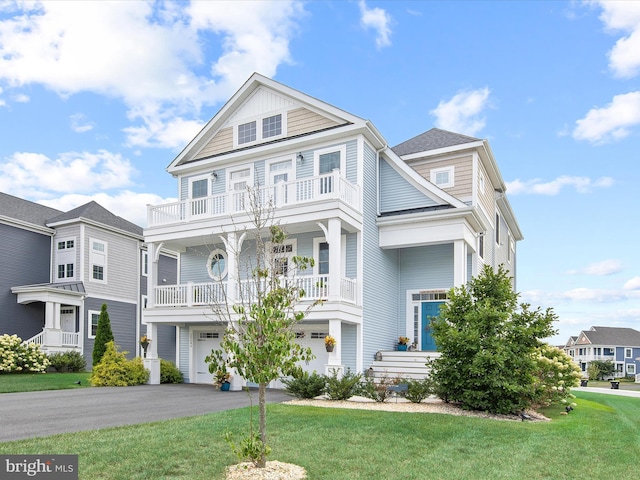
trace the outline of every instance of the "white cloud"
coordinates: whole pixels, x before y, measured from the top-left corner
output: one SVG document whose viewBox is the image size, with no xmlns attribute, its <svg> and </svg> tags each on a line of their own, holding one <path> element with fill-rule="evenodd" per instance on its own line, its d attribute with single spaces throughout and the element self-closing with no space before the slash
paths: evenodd
<svg viewBox="0 0 640 480">
<path fill-rule="evenodd" d="M 571 302 L 586 303 L 612 303 L 640 299 L 640 290 L 610 289 L 598 289 L 581 287 L 565 291 L 559 292 L 551 292 L 539 290 L 533 290 L 521 292 L 521 301 L 537 305 L 553 305 L 559 303 Z"/>
<path fill-rule="evenodd" d="M 80 113 L 77 113 L 70 116 L 72 130 L 78 133 L 83 133 L 92 130 L 94 126 L 94 123 L 88 120 L 84 114 Z"/>
<path fill-rule="evenodd" d="M 573 137 L 578 140 L 586 140 L 593 143 L 599 144 L 622 139 L 631 133 L 631 128 L 640 124 L 640 91 L 636 91 L 628 93 L 614 96 L 612 102 L 605 107 L 591 109 L 584 118 L 577 121 L 577 125 L 573 132 Z"/>
<path fill-rule="evenodd" d="M 376 32 L 376 44 L 377 48 L 383 48 L 391 45 L 390 37 L 391 33 L 390 22 L 391 24 L 391 16 L 383 9 L 376 7 L 371 9 L 367 8 L 365 0 L 360 0 L 359 4 L 361 15 L 361 24 L 365 29 L 370 28 L 374 29 Z"/>
<path fill-rule="evenodd" d="M 64 211 L 68 211 L 85 204 L 93 200 L 114 214 L 123 218 L 144 228 L 147 222 L 147 204 L 156 205 L 177 201 L 177 198 L 163 198 L 157 195 L 148 193 L 138 193 L 126 190 L 114 195 L 110 195 L 106 193 L 100 193 L 92 195 L 69 194 L 55 199 L 43 200 L 38 203 Z"/>
<path fill-rule="evenodd" d="M 577 193 L 583 194 L 592 192 L 595 188 L 609 188 L 615 183 L 611 177 L 601 177 L 595 180 L 588 177 L 565 176 L 561 176 L 551 181 L 544 181 L 540 179 L 524 180 L 516 179 L 510 182 L 506 182 L 507 191 L 510 195 L 527 194 L 549 195 L 550 196 L 559 194 L 564 187 L 573 187 Z"/>
<path fill-rule="evenodd" d="M 485 118 L 480 116 L 483 110 L 487 108 L 490 91 L 488 86 L 480 89 L 462 92 L 457 94 L 449 101 L 441 101 L 435 109 L 429 112 L 436 117 L 435 123 L 439 128 L 469 135 L 474 135 L 484 128 L 486 122 Z"/>
<path fill-rule="evenodd" d="M 212 105 L 229 97 L 253 71 L 272 77 L 280 63 L 289 61 L 289 40 L 296 31 L 295 20 L 305 12 L 299 1 L 218 2 L 28 2 L 5 5 L 4 19 L 0 21 L 0 81 L 15 89 L 31 84 L 40 84 L 64 97 L 87 91 L 122 99 L 129 109 L 129 120 L 144 123 L 133 128 L 146 128 L 151 134 L 167 130 L 148 124 L 149 118 L 143 112 L 154 111 L 161 112 L 163 120 L 184 117 L 184 123 L 196 122 L 202 105 Z M 209 51 L 219 49 L 221 55 L 209 65 L 204 64 L 204 49 Z M 141 137 L 134 135 L 128 141 L 133 145 Z M 154 143 L 143 138 L 143 144 Z M 183 146 L 182 140 L 173 147 Z M 165 134 L 162 144 L 169 140 Z"/>
<path fill-rule="evenodd" d="M 571 270 L 566 273 L 573 275 L 581 274 L 585 275 L 606 276 L 621 272 L 623 268 L 622 262 L 618 260 L 612 259 L 602 261 L 593 263 L 583 268 L 575 270 Z"/>
<path fill-rule="evenodd" d="M 625 283 L 623 288 L 627 290 L 640 290 L 640 276 L 637 276 L 632 278 Z M 640 314 L 639 317 L 640 319 Z"/>
<path fill-rule="evenodd" d="M 607 1 L 596 2 L 602 9 L 601 20 L 607 29 L 613 32 L 621 32 L 626 35 L 619 39 L 609 53 L 609 66 L 616 76 L 624 78 L 630 78 L 636 76 L 640 70 L 640 3 L 635 1 Z"/>
<path fill-rule="evenodd" d="M 15 153 L 0 163 L 0 190 L 21 197 L 33 197 L 35 192 L 40 192 L 43 197 L 47 195 L 63 193 L 77 192 L 81 193 L 127 187 L 133 184 L 132 178 L 136 171 L 130 162 L 119 154 L 115 154 L 101 149 L 96 153 L 83 152 L 79 153 L 72 152 L 60 154 L 57 159 L 51 159 L 42 154 L 23 152 Z"/>
</svg>

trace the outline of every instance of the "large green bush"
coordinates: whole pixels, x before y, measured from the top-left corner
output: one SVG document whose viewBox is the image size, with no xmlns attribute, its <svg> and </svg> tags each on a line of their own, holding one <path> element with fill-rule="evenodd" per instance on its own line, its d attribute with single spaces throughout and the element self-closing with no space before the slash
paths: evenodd
<svg viewBox="0 0 640 480">
<path fill-rule="evenodd" d="M 57 372 L 81 372 L 85 370 L 86 366 L 86 360 L 83 355 L 76 351 L 69 351 L 65 352 L 58 352 L 51 354 L 48 356 L 50 364 Z"/>
<path fill-rule="evenodd" d="M 480 276 L 474 278 L 465 286 L 449 290 L 449 301 L 441 306 L 440 315 L 431 322 L 433 334 L 441 356 L 430 363 L 437 394 L 446 401 L 460 402 L 464 409 L 487 411 L 494 413 L 514 413 L 530 407 L 536 395 L 537 350 L 543 339 L 554 335 L 552 323 L 556 318 L 551 309 L 543 310 L 531 310 L 528 304 L 518 304 L 518 294 L 513 291 L 512 283 L 507 271 L 501 265 L 496 272 L 489 266 L 485 266 Z"/>
<path fill-rule="evenodd" d="M 606 378 L 613 378 L 615 375 L 615 365 L 612 361 L 608 360 L 594 360 L 589 363 L 589 366 L 587 370 L 590 380 L 603 380 Z"/>
<path fill-rule="evenodd" d="M 127 352 L 119 351 L 115 343 L 112 341 L 107 343 L 105 352 L 101 361 L 98 365 L 94 365 L 90 381 L 93 386 L 128 386 L 144 384 L 149 380 L 149 371 L 145 369 L 141 358 L 137 357 L 130 360 L 125 357 Z"/>
<path fill-rule="evenodd" d="M 572 397 L 570 390 L 571 388 L 579 385 L 582 374 L 580 369 L 564 351 L 556 347 L 544 343 L 538 350 L 537 355 L 536 389 L 533 399 L 534 403 L 545 405 L 565 402 Z"/>
<path fill-rule="evenodd" d="M 5 373 L 10 373 L 45 372 L 49 365 L 49 361 L 45 353 L 41 351 L 39 344 L 29 343 L 24 343 L 21 338 L 16 335 L 11 335 L 5 334 L 0 337 L 0 374 Z"/>
<path fill-rule="evenodd" d="M 170 361 L 164 359 L 160 359 L 160 381 L 162 384 L 169 383 L 183 383 L 184 379 L 182 374 L 174 363 Z"/>
<path fill-rule="evenodd" d="M 282 380 L 286 387 L 286 391 L 300 399 L 311 399 L 323 394 L 324 393 L 326 380 L 325 377 L 314 372 L 310 374 L 306 371 L 301 371 L 292 377 L 293 378 Z"/>
</svg>

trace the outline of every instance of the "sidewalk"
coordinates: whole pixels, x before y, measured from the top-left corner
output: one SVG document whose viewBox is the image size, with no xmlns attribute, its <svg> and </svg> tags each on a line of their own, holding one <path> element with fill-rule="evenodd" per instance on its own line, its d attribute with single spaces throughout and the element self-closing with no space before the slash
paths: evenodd
<svg viewBox="0 0 640 480">
<path fill-rule="evenodd" d="M 575 387 L 570 390 L 573 391 L 578 391 L 596 393 L 615 395 L 623 396 L 640 398 L 640 391 L 627 390 L 606 388 L 592 387 Z"/>
</svg>

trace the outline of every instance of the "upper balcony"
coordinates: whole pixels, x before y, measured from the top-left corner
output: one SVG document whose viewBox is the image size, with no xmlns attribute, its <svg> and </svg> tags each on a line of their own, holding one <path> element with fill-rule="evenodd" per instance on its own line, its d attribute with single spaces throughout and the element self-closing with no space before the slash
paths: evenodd
<svg viewBox="0 0 640 480">
<path fill-rule="evenodd" d="M 360 212 L 360 200 L 359 187 L 340 176 L 340 172 L 336 170 L 330 174 L 304 178 L 288 182 L 280 182 L 275 185 L 261 186 L 258 191 L 258 201 L 264 205 L 271 201 L 273 206 L 279 209 L 283 207 L 302 206 L 329 200 L 337 200 L 343 205 Z M 222 194 L 190 199 L 154 206 L 148 206 L 148 217 L 147 222 L 148 228 L 188 223 L 194 221 L 220 218 L 225 219 L 232 215 L 246 213 L 250 206 L 248 191 L 232 191 Z"/>
</svg>

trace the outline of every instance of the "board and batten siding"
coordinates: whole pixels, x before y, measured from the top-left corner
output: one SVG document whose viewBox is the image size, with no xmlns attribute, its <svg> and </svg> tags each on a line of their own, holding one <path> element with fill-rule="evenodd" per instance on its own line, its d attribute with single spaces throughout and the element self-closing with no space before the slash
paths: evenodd
<svg viewBox="0 0 640 480">
<path fill-rule="evenodd" d="M 434 206 L 439 204 L 418 190 L 408 182 L 394 169 L 389 164 L 385 159 L 380 158 L 380 210 L 382 213 Z"/>
<path fill-rule="evenodd" d="M 464 156 L 439 160 L 430 160 L 421 164 L 420 160 L 412 161 L 410 165 L 422 176 L 431 182 L 431 171 L 436 169 L 454 166 L 454 186 L 441 189 L 454 196 L 462 201 L 465 201 L 472 198 L 473 193 L 472 189 L 473 181 L 473 156 L 469 154 Z"/>
<path fill-rule="evenodd" d="M 377 188 L 376 169 L 377 161 L 375 152 L 368 144 L 364 142 L 363 155 L 363 268 L 362 277 L 363 299 L 363 365 L 379 350 L 392 350 L 397 342 L 398 330 L 397 326 L 398 308 L 397 286 L 398 282 L 397 250 L 382 250 L 379 245 L 379 235 L 376 222 L 377 218 Z"/>
<path fill-rule="evenodd" d="M 37 302 L 25 305 L 17 304 L 17 296 L 11 292 L 11 287 L 50 282 L 51 245 L 51 236 L 0 223 L 0 257 L 2 261 L 2 267 L 0 271 L 0 334 L 15 334 L 25 340 L 41 332 L 43 327 L 45 307 L 43 303 Z"/>
<path fill-rule="evenodd" d="M 399 271 L 398 294 L 399 304 L 398 315 L 398 328 L 403 332 L 406 324 L 406 300 L 408 290 L 448 290 L 454 286 L 454 251 L 453 244 L 442 244 L 401 249 L 398 251 Z"/>
<path fill-rule="evenodd" d="M 139 257 L 140 243 L 132 238 L 113 233 L 87 225 L 85 229 L 83 249 L 85 249 L 84 276 L 84 284 L 86 292 L 91 296 L 121 299 L 138 303 Z M 107 243 L 106 266 L 105 271 L 106 282 L 100 282 L 92 280 L 91 250 L 90 238 Z"/>
<path fill-rule="evenodd" d="M 84 302 L 84 306 L 83 317 L 85 337 L 84 342 L 84 356 L 87 361 L 87 368 L 92 367 L 92 355 L 94 344 L 94 338 L 89 338 L 90 328 L 90 320 L 88 312 L 93 311 L 100 312 L 102 304 L 106 304 L 114 340 L 120 350 L 128 351 L 127 357 L 132 358 L 136 356 L 138 351 L 138 339 L 136 335 L 137 304 L 120 302 L 96 297 L 87 297 Z"/>
</svg>

